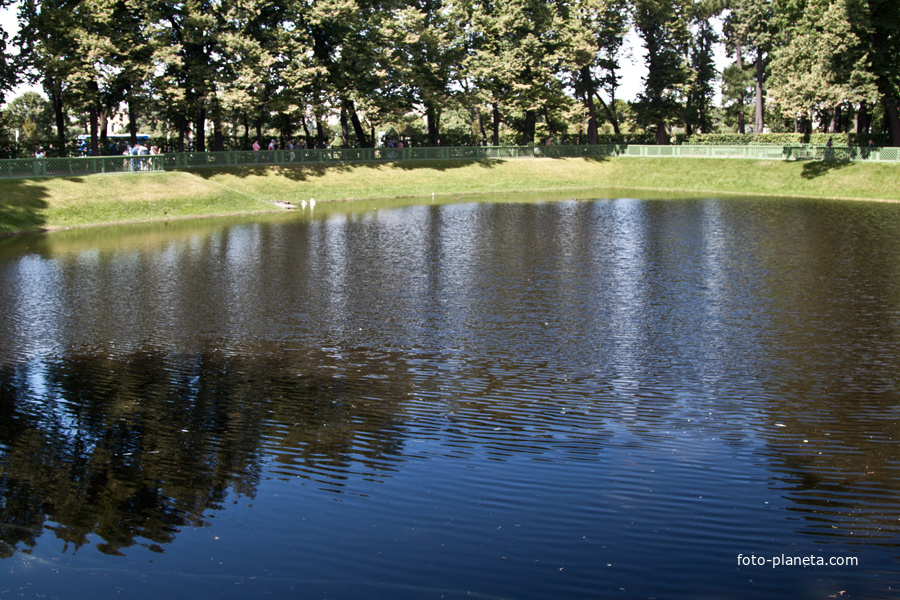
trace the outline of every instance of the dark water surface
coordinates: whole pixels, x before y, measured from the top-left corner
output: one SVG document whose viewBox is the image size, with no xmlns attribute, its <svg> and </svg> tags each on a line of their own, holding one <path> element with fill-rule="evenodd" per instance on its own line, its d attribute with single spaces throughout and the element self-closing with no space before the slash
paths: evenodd
<svg viewBox="0 0 900 600">
<path fill-rule="evenodd" d="M 892 598 L 900 585 L 900 205 L 733 198 L 477 203 L 315 209 L 313 214 L 73 232 L 0 241 L 0 598 L 507 598 Z M 781 557 L 844 562 L 840 565 L 774 565 Z"/>
</svg>

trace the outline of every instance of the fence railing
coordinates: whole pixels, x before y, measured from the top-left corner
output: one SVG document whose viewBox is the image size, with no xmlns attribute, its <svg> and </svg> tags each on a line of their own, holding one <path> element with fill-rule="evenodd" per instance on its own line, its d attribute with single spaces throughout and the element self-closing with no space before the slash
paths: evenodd
<svg viewBox="0 0 900 600">
<path fill-rule="evenodd" d="M 129 157 L 123 156 L 65 158 L 37 158 L 0 160 L 0 178 L 68 177 L 73 177 L 103 173 L 118 173 L 163 170 L 164 160 L 163 155 Z"/>
<path fill-rule="evenodd" d="M 216 167 L 240 167 L 249 168 L 277 165 L 396 162 L 403 161 L 507 159 L 520 158 L 564 158 L 569 157 L 600 158 L 618 156 L 643 157 L 683 157 L 773 160 L 800 160 L 900 162 L 900 148 L 892 147 L 867 148 L 851 147 L 757 145 L 716 146 L 696 145 L 659 146 L 653 145 L 616 144 L 612 145 L 580 146 L 428 147 L 404 148 L 352 148 L 170 153 L 150 156 L 121 156 L 65 158 L 37 158 L 0 160 L 0 178 L 71 177 L 102 173 L 126 173 Z"/>
</svg>

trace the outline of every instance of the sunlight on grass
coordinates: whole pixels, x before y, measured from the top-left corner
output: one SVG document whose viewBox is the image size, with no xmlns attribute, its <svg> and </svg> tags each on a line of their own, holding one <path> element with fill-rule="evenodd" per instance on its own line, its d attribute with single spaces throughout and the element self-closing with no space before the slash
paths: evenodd
<svg viewBox="0 0 900 600">
<path fill-rule="evenodd" d="M 464 195 L 519 192 L 555 192 L 606 188 L 682 192 L 900 201 L 896 180 L 900 172 L 900 164 L 796 162 L 687 158 L 618 158 L 604 159 L 531 159 L 464 161 L 427 161 L 403 163 L 309 165 L 298 167 L 244 167 L 173 172 L 100 175 L 71 178 L 0 181 L 0 233 L 115 223 L 150 221 L 201 216 L 230 215 L 285 210 L 273 202 L 299 203 L 312 198 L 321 201 L 420 197 L 456 198 Z"/>
</svg>

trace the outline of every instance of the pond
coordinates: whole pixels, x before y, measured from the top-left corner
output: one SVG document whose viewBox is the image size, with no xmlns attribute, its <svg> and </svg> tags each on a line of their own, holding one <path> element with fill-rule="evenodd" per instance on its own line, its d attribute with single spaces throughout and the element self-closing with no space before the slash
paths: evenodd
<svg viewBox="0 0 900 600">
<path fill-rule="evenodd" d="M 0 241 L 0 597 L 437 599 L 895 597 L 900 584 L 900 207 L 894 204 L 749 198 L 522 199 L 322 206 L 287 215 L 62 232 Z"/>
</svg>

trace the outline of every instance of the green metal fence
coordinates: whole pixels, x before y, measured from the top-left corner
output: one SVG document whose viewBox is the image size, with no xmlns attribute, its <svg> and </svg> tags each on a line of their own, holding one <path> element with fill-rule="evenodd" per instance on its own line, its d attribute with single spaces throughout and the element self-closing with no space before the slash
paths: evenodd
<svg viewBox="0 0 900 600">
<path fill-rule="evenodd" d="M 560 146 L 454 147 L 315 149 L 174 153 L 150 156 L 128 156 L 0 160 L 0 178 L 73 177 L 102 173 L 123 173 L 216 167 L 239 167 L 250 168 L 275 165 L 396 162 L 401 161 L 510 159 L 519 158 L 561 158 L 570 157 L 599 158 L 615 156 L 644 157 L 683 157 L 773 160 L 818 160 L 900 162 L 900 148 L 891 147 L 871 148 L 810 146 L 747 145 L 725 146 L 687 145 L 669 146 L 618 144 L 589 146 Z"/>
<path fill-rule="evenodd" d="M 122 156 L 70 158 L 44 158 L 14 159 L 0 160 L 0 178 L 68 177 L 75 177 L 103 173 L 122 173 L 163 170 L 164 158 L 161 154 L 154 156 L 138 156 L 130 157 Z"/>
</svg>

